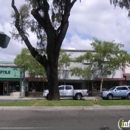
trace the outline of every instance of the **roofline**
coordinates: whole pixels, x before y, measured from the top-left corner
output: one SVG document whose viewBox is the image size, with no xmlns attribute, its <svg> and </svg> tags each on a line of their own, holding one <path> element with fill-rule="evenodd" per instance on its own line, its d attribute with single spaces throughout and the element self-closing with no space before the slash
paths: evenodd
<svg viewBox="0 0 130 130">
<path fill-rule="evenodd" d="M 125 81 L 127 79 L 123 78 L 104 78 L 104 81 Z M 95 78 L 95 81 L 97 81 L 101 80 L 101 78 Z"/>
<path fill-rule="evenodd" d="M 92 52 L 96 52 L 93 50 L 83 50 L 71 49 L 61 49 L 67 52 L 89 52 L 87 51 Z"/>
<path fill-rule="evenodd" d="M 14 62 L 12 61 L 0 61 L 0 64 L 14 64 Z"/>
</svg>

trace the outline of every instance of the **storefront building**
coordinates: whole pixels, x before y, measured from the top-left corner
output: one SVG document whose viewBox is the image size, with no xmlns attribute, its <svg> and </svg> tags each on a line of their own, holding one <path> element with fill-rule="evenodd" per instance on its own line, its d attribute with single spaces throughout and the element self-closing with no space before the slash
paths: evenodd
<svg viewBox="0 0 130 130">
<path fill-rule="evenodd" d="M 44 89 L 47 89 L 47 81 L 46 77 L 38 77 L 40 76 L 35 77 L 31 77 L 27 71 L 25 72 L 21 71 L 21 68 L 17 67 L 14 63 L 8 63 L 10 62 L 4 63 L 0 62 L 0 96 L 3 95 L 12 95 L 16 93 L 17 93 L 19 97 L 25 97 L 23 96 L 32 97 L 42 97 Z M 69 85 L 73 85 L 75 89 L 82 89 L 84 88 L 89 90 L 87 91 L 93 91 L 99 92 L 101 79 L 100 76 L 94 77 L 94 75 L 90 78 L 85 78 L 85 79 L 80 76 L 76 76 L 74 75 L 72 76 L 71 70 L 73 67 L 77 67 L 84 68 L 88 65 L 85 63 L 77 63 L 72 61 L 71 63 L 70 61 L 70 66 L 65 67 L 64 65 L 58 72 L 59 84 L 60 85 L 66 84 Z M 130 85 L 130 67 L 122 67 L 112 73 L 111 75 L 107 76 L 107 74 L 104 78 L 103 87 L 103 89 L 108 89 L 114 86 L 121 85 Z M 66 50 L 64 51 L 68 54 L 71 54 L 71 59 L 74 59 L 81 55 L 82 55 L 87 51 L 85 50 Z"/>
<path fill-rule="evenodd" d="M 25 89 L 26 87 L 25 92 L 25 96 L 28 97 L 43 97 L 43 93 L 44 89 L 47 89 L 47 79 L 46 78 L 38 77 L 27 77 L 26 73 L 25 75 L 25 83 L 26 81 L 25 85 Z"/>
<path fill-rule="evenodd" d="M 17 94 L 18 97 L 23 96 L 24 96 L 24 74 L 25 73 L 21 72 L 21 68 L 18 67 L 12 63 L 6 62 L 6 64 L 4 63 L 0 63 L 0 96 L 8 95 L 12 95 Z"/>
</svg>

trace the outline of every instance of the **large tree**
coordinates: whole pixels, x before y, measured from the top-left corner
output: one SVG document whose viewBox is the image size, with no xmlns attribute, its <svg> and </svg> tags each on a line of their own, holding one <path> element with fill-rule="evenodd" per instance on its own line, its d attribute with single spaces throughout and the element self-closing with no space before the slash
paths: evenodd
<svg viewBox="0 0 130 130">
<path fill-rule="evenodd" d="M 84 68 L 76 68 L 72 69 L 73 74 L 78 75 L 82 75 L 83 77 L 87 77 L 88 74 L 88 77 L 91 73 L 95 78 L 101 78 L 100 89 L 101 92 L 102 90 L 103 80 L 105 76 L 111 75 L 114 71 L 118 69 L 123 67 L 125 65 L 129 65 L 126 63 L 128 63 L 130 56 L 126 51 L 122 49 L 122 45 L 124 44 L 118 44 L 113 42 L 103 41 L 103 42 L 95 38 L 94 37 L 94 41 L 91 43 L 93 50 L 94 51 L 88 51 L 83 55 L 79 56 L 76 60 L 78 62 L 82 63 L 86 63 L 87 66 Z M 86 70 L 86 75 L 85 73 Z"/>
<path fill-rule="evenodd" d="M 18 32 L 13 31 L 13 36 L 18 39 L 20 35 L 20 37 L 25 43 L 32 55 L 45 69 L 47 75 L 49 91 L 50 95 L 49 99 L 52 100 L 58 100 L 60 99 L 58 85 L 58 60 L 61 46 L 66 34 L 69 24 L 69 18 L 71 10 L 73 6 L 77 0 L 54 0 L 50 1 L 46 0 L 26 0 L 27 3 L 21 6 L 22 7 L 18 10 L 16 6 L 15 7 L 15 2 L 16 1 L 12 0 L 12 8 L 14 9 L 14 13 L 12 16 L 14 19 L 14 23 L 16 28 Z M 36 34 L 38 40 L 37 44 L 39 48 L 40 52 L 39 53 L 38 49 L 34 48 L 29 40 L 28 36 L 27 31 L 30 27 L 30 30 Z M 29 11 L 31 8 L 31 13 L 34 19 L 29 15 Z M 46 51 L 46 53 L 42 52 Z"/>
</svg>

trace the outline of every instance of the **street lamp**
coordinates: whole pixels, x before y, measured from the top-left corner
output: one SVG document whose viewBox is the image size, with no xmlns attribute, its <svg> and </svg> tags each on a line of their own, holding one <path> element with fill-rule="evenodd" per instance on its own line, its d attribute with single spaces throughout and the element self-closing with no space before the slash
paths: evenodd
<svg viewBox="0 0 130 130">
<path fill-rule="evenodd" d="M 10 40 L 10 37 L 5 34 L 6 33 L 0 32 L 0 47 L 3 48 L 7 48 L 8 45 Z"/>
</svg>

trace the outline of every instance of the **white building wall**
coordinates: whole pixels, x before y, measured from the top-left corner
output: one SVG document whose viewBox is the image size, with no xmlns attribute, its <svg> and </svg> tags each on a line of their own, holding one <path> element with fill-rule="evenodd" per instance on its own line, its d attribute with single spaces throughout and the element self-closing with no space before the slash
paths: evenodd
<svg viewBox="0 0 130 130">
<path fill-rule="evenodd" d="M 123 78 L 123 72 L 121 68 L 120 68 L 114 72 L 110 75 L 107 76 L 107 78 Z"/>
<path fill-rule="evenodd" d="M 60 70 L 59 73 L 59 79 L 63 79 L 76 80 L 83 80 L 85 79 L 80 76 L 72 76 L 70 70 L 71 69 L 75 67 L 84 68 L 88 65 L 80 63 L 72 62 L 69 64 L 71 65 L 66 68 L 64 66 L 63 70 Z M 71 56 L 70 56 L 73 60 L 78 57 L 84 54 L 85 53 L 87 52 L 82 50 L 81 49 L 81 53 L 80 50 L 65 50 L 67 54 L 71 54 Z M 123 78 L 123 72 L 121 68 L 119 68 L 119 69 L 112 73 L 112 74 L 105 77 L 103 78 Z M 130 73 L 130 67 L 128 68 L 127 66 L 127 69 Z M 101 78 L 99 77 L 101 76 L 97 77 L 97 78 Z"/>
<path fill-rule="evenodd" d="M 85 64 L 73 62 L 72 63 L 71 61 L 70 66 L 66 67 L 65 66 L 61 67 L 61 69 L 59 71 L 59 79 L 74 80 L 83 80 L 85 79 L 80 76 L 75 76 L 73 75 L 72 77 L 70 70 L 71 69 L 75 67 L 85 68 L 87 65 Z M 73 60 L 78 57 L 85 54 L 86 52 L 86 50 L 65 50 L 67 54 L 71 54 L 71 56 L 70 56 Z M 121 68 L 120 68 L 114 72 L 110 75 L 109 75 L 104 78 L 123 78 L 123 72 Z M 125 73 L 130 73 L 130 67 L 125 67 Z M 27 71 L 25 74 L 25 77 L 29 77 L 29 75 Z M 101 76 L 97 77 L 100 78 L 100 77 Z"/>
<path fill-rule="evenodd" d="M 130 73 L 130 67 L 128 66 L 126 66 L 125 69 L 125 73 Z"/>
</svg>

